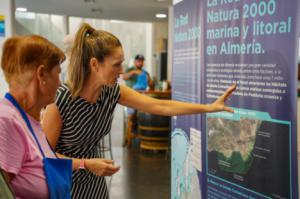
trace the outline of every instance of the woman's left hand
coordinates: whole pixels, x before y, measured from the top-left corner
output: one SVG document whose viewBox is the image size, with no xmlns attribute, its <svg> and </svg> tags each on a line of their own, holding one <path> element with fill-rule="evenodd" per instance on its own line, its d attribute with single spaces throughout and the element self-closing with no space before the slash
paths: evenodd
<svg viewBox="0 0 300 199">
<path fill-rule="evenodd" d="M 237 86 L 238 85 L 234 84 L 228 88 L 224 93 L 223 95 L 218 98 L 215 102 L 211 104 L 212 106 L 213 111 L 211 112 L 220 111 L 225 111 L 233 113 L 234 112 L 233 109 L 230 108 L 225 106 L 225 102 L 236 88 Z"/>
</svg>

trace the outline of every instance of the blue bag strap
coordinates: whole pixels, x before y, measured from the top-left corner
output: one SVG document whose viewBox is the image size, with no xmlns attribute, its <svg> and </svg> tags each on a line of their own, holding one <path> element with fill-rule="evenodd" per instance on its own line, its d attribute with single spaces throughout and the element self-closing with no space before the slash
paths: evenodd
<svg viewBox="0 0 300 199">
<path fill-rule="evenodd" d="M 6 93 L 5 96 L 5 98 L 9 100 L 18 110 L 22 116 L 27 125 L 35 140 L 38 145 L 40 151 L 44 159 L 45 157 L 45 155 L 35 134 L 31 124 L 25 112 L 20 106 L 10 93 Z"/>
</svg>

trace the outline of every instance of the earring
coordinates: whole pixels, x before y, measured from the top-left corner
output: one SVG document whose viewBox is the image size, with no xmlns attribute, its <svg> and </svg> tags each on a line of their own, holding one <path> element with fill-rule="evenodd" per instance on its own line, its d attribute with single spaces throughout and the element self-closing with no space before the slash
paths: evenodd
<svg viewBox="0 0 300 199">
<path fill-rule="evenodd" d="M 46 85 L 46 81 L 43 81 L 42 84 L 45 85 Z"/>
</svg>

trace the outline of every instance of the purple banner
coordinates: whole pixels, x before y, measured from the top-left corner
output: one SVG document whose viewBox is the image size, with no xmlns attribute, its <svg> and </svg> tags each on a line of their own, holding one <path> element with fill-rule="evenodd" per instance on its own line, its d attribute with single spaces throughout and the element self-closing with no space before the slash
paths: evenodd
<svg viewBox="0 0 300 199">
<path fill-rule="evenodd" d="M 199 103 L 211 103 L 219 96 L 233 83 L 237 83 L 237 89 L 226 104 L 235 109 L 235 114 L 225 113 L 214 113 L 202 115 L 179 116 L 172 119 L 173 132 L 172 137 L 172 198 L 181 198 L 183 194 L 188 194 L 194 198 L 210 198 L 214 199 L 229 198 L 298 198 L 297 145 L 297 105 L 297 72 L 300 4 L 299 0 L 254 0 L 184 0 L 174 5 L 173 65 L 172 96 L 176 100 Z M 196 169 L 197 181 L 192 177 L 195 172 L 190 173 L 181 167 Z M 201 194 L 197 195 L 195 189 L 197 182 Z M 189 175 L 181 177 L 183 171 Z M 191 181 L 192 187 L 184 183 Z M 197 167 L 197 158 L 201 160 Z M 198 150 L 197 156 L 194 150 Z M 180 148 L 179 144 L 185 147 Z"/>
</svg>

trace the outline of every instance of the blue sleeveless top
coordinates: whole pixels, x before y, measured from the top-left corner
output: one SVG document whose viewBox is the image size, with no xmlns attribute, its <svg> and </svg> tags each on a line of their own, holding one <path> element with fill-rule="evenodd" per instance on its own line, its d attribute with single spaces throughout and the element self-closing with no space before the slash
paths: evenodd
<svg viewBox="0 0 300 199">
<path fill-rule="evenodd" d="M 145 70 L 142 70 L 142 73 L 137 76 L 137 78 L 136 82 L 133 86 L 133 89 L 138 90 L 146 90 L 148 86 L 148 82 L 147 73 Z"/>
</svg>

